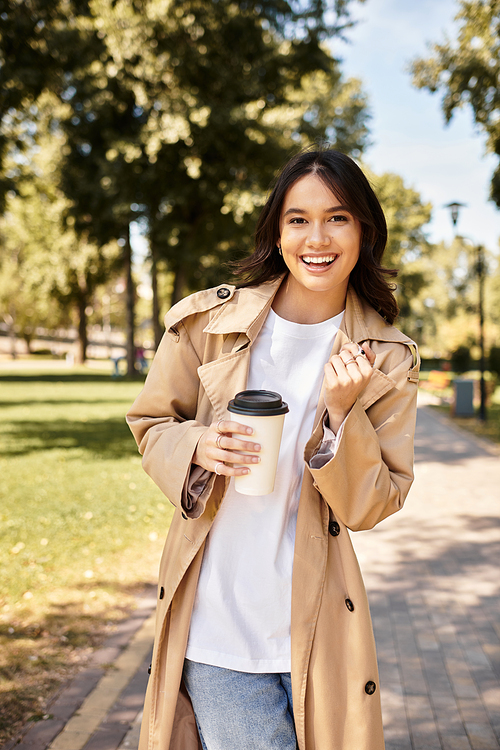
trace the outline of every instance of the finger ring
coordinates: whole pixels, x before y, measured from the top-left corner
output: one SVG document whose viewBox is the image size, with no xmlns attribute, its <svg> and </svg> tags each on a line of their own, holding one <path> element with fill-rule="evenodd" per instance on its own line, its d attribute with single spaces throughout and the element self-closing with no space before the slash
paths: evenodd
<svg viewBox="0 0 500 750">
<path fill-rule="evenodd" d="M 216 443 L 216 445 L 219 449 L 224 450 L 220 443 L 221 440 L 224 435 L 225 434 L 221 433 L 217 436 Z"/>
<path fill-rule="evenodd" d="M 347 366 L 347 365 L 355 362 L 355 358 L 354 357 L 344 362 L 345 365 Z"/>
<path fill-rule="evenodd" d="M 222 434 L 220 428 L 220 424 L 224 421 L 223 419 L 219 419 L 217 423 L 217 424 L 216 428 L 219 433 Z"/>
<path fill-rule="evenodd" d="M 220 466 L 224 466 L 226 465 L 222 462 L 218 462 L 215 466 L 214 472 L 215 470 L 216 475 L 220 476 L 221 475 L 219 471 L 218 472 L 218 467 Z"/>
<path fill-rule="evenodd" d="M 359 353 L 355 355 L 354 356 L 356 360 L 359 357 L 366 358 L 366 356 L 364 352 L 362 354 L 361 352 Z"/>
</svg>

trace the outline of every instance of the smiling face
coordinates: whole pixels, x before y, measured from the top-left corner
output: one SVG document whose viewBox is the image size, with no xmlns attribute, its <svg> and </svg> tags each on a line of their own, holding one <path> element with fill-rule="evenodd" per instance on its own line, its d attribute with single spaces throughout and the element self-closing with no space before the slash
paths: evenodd
<svg viewBox="0 0 500 750">
<path fill-rule="evenodd" d="M 361 236 L 361 226 L 358 220 L 343 206 L 333 192 L 315 174 L 309 174 L 296 181 L 285 195 L 280 220 L 280 235 L 279 244 L 282 250 L 283 259 L 290 272 L 285 284 L 277 297 L 275 311 L 290 320 L 297 318 L 296 322 L 313 323 L 335 316 L 344 309 L 349 277 L 359 257 Z"/>
</svg>

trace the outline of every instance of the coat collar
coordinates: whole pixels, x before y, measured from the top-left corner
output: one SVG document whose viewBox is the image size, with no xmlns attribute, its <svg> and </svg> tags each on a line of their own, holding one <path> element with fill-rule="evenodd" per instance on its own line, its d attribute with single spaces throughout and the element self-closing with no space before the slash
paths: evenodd
<svg viewBox="0 0 500 750">
<path fill-rule="evenodd" d="M 350 340 L 356 343 L 360 343 L 365 340 L 370 341 L 409 343 L 414 343 L 406 335 L 385 321 L 380 314 L 376 312 L 370 304 L 358 296 L 353 287 L 349 285 L 346 303 L 346 310 L 341 328 Z"/>
<path fill-rule="evenodd" d="M 204 334 L 223 335 L 226 341 L 216 359 L 203 364 L 198 369 L 198 375 L 218 419 L 224 418 L 228 401 L 238 392 L 244 390 L 246 385 L 250 360 L 250 346 L 257 336 L 267 316 L 275 294 L 281 282 L 281 277 L 273 282 L 254 287 L 237 290 L 233 287 L 228 287 L 231 294 L 203 330 Z"/>
<path fill-rule="evenodd" d="M 245 333 L 251 341 L 255 340 L 266 318 L 275 295 L 284 277 L 280 276 L 276 280 L 254 287 L 239 289 L 230 286 L 231 297 L 221 306 L 216 314 L 204 329 L 205 333 L 216 334 Z M 358 343 L 367 340 L 373 340 L 389 342 L 412 343 L 410 339 L 397 329 L 390 325 L 366 302 L 359 297 L 350 285 L 347 296 L 345 313 L 341 327 L 348 340 Z"/>
<path fill-rule="evenodd" d="M 200 379 L 218 417 L 223 419 L 228 399 L 246 386 L 251 345 L 258 335 L 270 310 L 273 299 L 284 277 L 259 286 L 239 289 L 228 287 L 231 294 L 203 330 L 207 334 L 225 335 L 232 346 L 223 349 L 217 359 L 202 365 L 198 369 Z M 349 286 L 344 317 L 331 354 L 337 354 L 346 342 L 360 343 L 366 341 L 413 343 L 404 334 L 386 323 L 382 317 L 367 303 L 360 299 L 353 288 Z M 358 399 L 366 409 L 394 386 L 394 380 L 376 368 L 368 385 Z M 321 393 L 315 421 L 316 428 L 320 429 L 321 416 L 324 412 L 324 401 Z"/>
<path fill-rule="evenodd" d="M 251 341 L 255 339 L 261 328 L 272 304 L 275 295 L 283 279 L 281 275 L 278 279 L 258 286 L 239 289 L 230 288 L 233 293 L 230 299 L 220 307 L 217 313 L 205 328 L 203 333 L 216 334 L 245 333 Z"/>
</svg>

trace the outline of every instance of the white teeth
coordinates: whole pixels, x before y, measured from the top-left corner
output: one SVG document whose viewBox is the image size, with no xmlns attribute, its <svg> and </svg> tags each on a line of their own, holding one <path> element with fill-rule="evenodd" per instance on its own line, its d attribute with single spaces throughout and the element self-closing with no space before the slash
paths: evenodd
<svg viewBox="0 0 500 750">
<path fill-rule="evenodd" d="M 311 264 L 316 264 L 329 263 L 334 261 L 337 256 L 335 255 L 331 255 L 329 256 L 320 257 L 310 256 L 303 256 L 303 262 Z"/>
</svg>

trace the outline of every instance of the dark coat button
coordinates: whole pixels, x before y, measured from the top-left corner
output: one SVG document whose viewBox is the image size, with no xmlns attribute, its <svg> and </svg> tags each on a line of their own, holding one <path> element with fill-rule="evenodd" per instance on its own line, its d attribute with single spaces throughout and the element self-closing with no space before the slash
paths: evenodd
<svg viewBox="0 0 500 750">
<path fill-rule="evenodd" d="M 183 512 L 181 512 L 181 515 L 184 520 L 187 520 L 187 517 L 185 513 Z"/>
<path fill-rule="evenodd" d="M 159 596 L 159 598 L 160 600 L 164 598 L 165 592 L 163 585 L 160 589 Z"/>
<path fill-rule="evenodd" d="M 223 287 L 219 289 L 218 289 L 216 294 L 219 299 L 227 299 L 230 295 L 231 291 L 227 288 Z"/>
<path fill-rule="evenodd" d="M 365 686 L 365 690 L 366 694 L 371 695 L 375 693 L 377 688 L 376 684 L 372 681 L 368 681 Z"/>
<path fill-rule="evenodd" d="M 334 521 L 330 521 L 329 526 L 329 533 L 334 537 L 338 536 L 340 533 L 340 527 L 338 523 Z"/>
<path fill-rule="evenodd" d="M 345 600 L 345 604 L 347 608 L 350 612 L 353 612 L 354 610 L 354 605 L 352 601 L 348 598 L 346 599 Z"/>
</svg>

